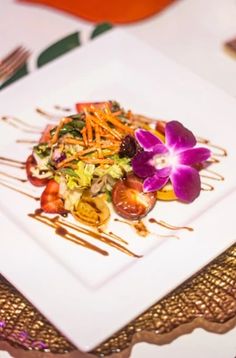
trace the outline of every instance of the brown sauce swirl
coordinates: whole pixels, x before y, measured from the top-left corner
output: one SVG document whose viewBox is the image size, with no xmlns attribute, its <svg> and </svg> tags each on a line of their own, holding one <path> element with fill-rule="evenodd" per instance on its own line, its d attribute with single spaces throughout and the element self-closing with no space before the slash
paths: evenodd
<svg viewBox="0 0 236 358">
<path fill-rule="evenodd" d="M 35 200 L 38 201 L 40 200 L 40 197 L 37 197 L 22 190 L 13 186 L 14 185 L 9 184 L 6 182 L 4 182 L 0 180 L 0 185 L 7 188 L 12 190 L 25 196 Z"/>
<path fill-rule="evenodd" d="M 211 148 L 216 149 L 217 151 L 212 153 L 212 156 L 221 157 L 226 157 L 227 155 L 227 150 L 222 147 L 211 143 L 210 140 L 209 140 L 201 137 L 197 137 L 197 142 L 203 144 L 204 144 Z"/>
<path fill-rule="evenodd" d="M 9 174 L 2 171 L 0 171 L 0 175 L 4 176 L 8 178 L 16 180 L 21 182 L 24 183 L 28 181 L 26 178 L 21 178 L 14 175 Z"/>
<path fill-rule="evenodd" d="M 209 169 L 203 169 L 203 173 L 202 173 L 199 175 L 203 178 L 205 178 L 217 181 L 224 181 L 225 179 L 222 175 L 216 172 Z M 204 174 L 204 172 L 209 173 L 209 175 Z"/>
<path fill-rule="evenodd" d="M 201 182 L 202 185 L 201 188 L 202 191 L 213 191 L 214 190 L 214 186 L 210 184 L 205 182 Z"/>
<path fill-rule="evenodd" d="M 186 226 L 175 226 L 166 222 L 162 220 L 159 220 L 159 221 L 154 218 L 150 218 L 149 221 L 150 223 L 154 223 L 165 228 L 172 230 L 184 230 L 193 231 L 193 228 Z"/>
<path fill-rule="evenodd" d="M 25 162 L 23 161 L 16 160 L 14 159 L 1 156 L 0 157 L 0 164 L 4 164 L 3 165 L 17 168 L 21 169 L 25 169 Z"/>
<path fill-rule="evenodd" d="M 0 119 L 1 120 L 5 122 L 9 125 L 24 132 L 29 133 L 40 134 L 42 130 L 40 127 L 32 125 L 16 117 L 10 116 L 2 116 Z"/>
<path fill-rule="evenodd" d="M 134 228 L 136 232 L 139 236 L 146 237 L 149 233 L 149 231 L 144 223 L 140 220 L 132 222 L 127 221 L 117 218 L 116 218 L 113 220 L 130 226 Z"/>
<path fill-rule="evenodd" d="M 117 242 L 113 241 L 110 237 L 114 238 L 114 236 L 119 237 L 114 234 L 110 235 L 105 233 L 99 233 L 83 227 L 65 220 L 57 216 L 50 218 L 42 214 L 41 209 L 37 209 L 34 214 L 27 214 L 32 218 L 41 222 L 55 229 L 56 234 L 62 236 L 62 237 L 84 247 L 97 252 L 105 256 L 109 255 L 107 251 L 101 249 L 97 246 L 90 243 L 76 234 L 71 232 L 66 228 L 72 229 L 79 233 L 83 233 L 84 234 L 108 245 L 109 246 L 114 248 L 128 255 L 134 257 L 139 258 L 142 256 L 137 255 L 126 248 Z"/>
</svg>

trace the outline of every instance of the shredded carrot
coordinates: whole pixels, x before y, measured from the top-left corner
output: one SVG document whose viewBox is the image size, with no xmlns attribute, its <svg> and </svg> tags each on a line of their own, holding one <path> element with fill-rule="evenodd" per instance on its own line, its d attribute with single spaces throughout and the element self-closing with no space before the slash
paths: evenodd
<svg viewBox="0 0 236 358">
<path fill-rule="evenodd" d="M 50 141 L 51 146 L 52 145 L 56 143 L 58 139 L 59 135 L 59 133 L 62 127 L 66 124 L 72 121 L 72 118 L 67 117 L 63 117 L 65 118 L 62 118 L 58 125 L 54 134 Z"/>
<path fill-rule="evenodd" d="M 102 132 L 101 133 L 101 137 L 114 140 L 114 136 L 109 133 L 105 133 L 104 131 Z"/>
<path fill-rule="evenodd" d="M 121 130 L 125 132 L 127 132 L 131 134 L 133 134 L 133 129 L 128 126 L 127 126 L 122 123 L 117 119 L 111 115 L 109 115 L 108 117 L 107 115 L 107 120 L 115 126 Z"/>
<path fill-rule="evenodd" d="M 92 123 L 90 117 L 90 115 L 88 114 L 86 114 L 85 122 L 86 122 L 87 137 L 88 143 L 92 142 L 93 138 Z"/>
<path fill-rule="evenodd" d="M 58 169 L 65 166 L 65 164 L 66 164 L 76 159 L 78 159 L 78 157 L 76 153 L 75 155 L 73 155 L 65 159 L 64 160 L 57 164 L 57 169 Z"/>
<path fill-rule="evenodd" d="M 64 165 L 70 162 L 79 158 L 80 158 L 80 156 L 93 152 L 97 150 L 97 148 L 93 147 L 95 148 L 90 148 L 83 150 L 82 150 L 71 156 L 67 158 L 59 163 L 58 162 L 57 168 L 65 167 L 64 166 Z"/>
<path fill-rule="evenodd" d="M 76 166 L 73 161 L 78 159 L 88 163 L 100 165 L 113 164 L 114 160 L 109 157 L 119 152 L 122 137 L 129 133 L 133 134 L 133 129 L 121 122 L 117 116 L 122 113 L 122 111 L 118 111 L 113 114 L 108 106 L 102 109 L 91 106 L 90 108 L 84 108 L 85 118 L 85 125 L 81 131 L 82 138 L 74 138 L 67 136 L 61 138 L 61 145 L 69 144 L 80 145 L 84 148 L 56 165 L 58 169 L 65 167 L 75 168 Z M 51 144 L 55 144 L 58 139 L 60 130 L 64 125 L 72 120 L 71 118 L 63 118 L 60 122 L 52 139 L 51 138 Z M 92 156 L 87 154 L 94 153 Z"/>
<path fill-rule="evenodd" d="M 100 128 L 97 123 L 95 126 L 95 134 L 96 146 L 98 149 L 98 157 L 100 158 L 104 157 L 103 156 L 101 148 L 101 143 Z"/>
<path fill-rule="evenodd" d="M 69 144 L 75 144 L 84 145 L 84 141 L 82 140 L 75 139 L 75 138 L 66 137 L 62 139 L 62 143 Z"/>
<path fill-rule="evenodd" d="M 121 139 L 122 137 L 119 132 L 118 132 L 110 127 L 104 120 L 101 120 L 100 116 L 99 116 L 97 111 L 96 110 L 95 115 L 93 118 L 93 121 L 107 131 L 111 134 L 114 135 L 112 136 L 118 139 Z"/>
<path fill-rule="evenodd" d="M 86 127 L 84 127 L 81 131 L 84 143 L 85 146 L 89 145 L 88 144 L 86 132 Z"/>
</svg>

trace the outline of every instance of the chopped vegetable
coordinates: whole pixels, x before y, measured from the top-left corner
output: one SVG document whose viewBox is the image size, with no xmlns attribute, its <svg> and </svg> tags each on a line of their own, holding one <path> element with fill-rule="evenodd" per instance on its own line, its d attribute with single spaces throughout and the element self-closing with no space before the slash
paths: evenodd
<svg viewBox="0 0 236 358">
<path fill-rule="evenodd" d="M 81 222 L 87 225 L 91 226 L 95 226 L 97 227 L 105 224 L 108 220 L 110 216 L 110 212 L 108 207 L 103 198 L 99 197 L 92 197 L 86 193 L 82 196 L 80 200 L 75 206 L 75 208 L 73 212 L 74 217 Z"/>
</svg>

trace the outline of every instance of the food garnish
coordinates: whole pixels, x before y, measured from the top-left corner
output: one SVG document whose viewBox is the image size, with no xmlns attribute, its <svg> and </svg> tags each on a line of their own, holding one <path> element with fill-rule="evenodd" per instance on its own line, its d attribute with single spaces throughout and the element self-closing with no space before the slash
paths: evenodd
<svg viewBox="0 0 236 358">
<path fill-rule="evenodd" d="M 76 103 L 78 113 L 62 118 L 57 125 L 51 125 L 46 127 L 39 141 L 26 161 L 26 169 L 28 180 L 35 186 L 46 186 L 41 196 L 41 209 L 47 213 L 56 213 L 60 214 L 71 213 L 75 219 L 88 226 L 99 227 L 109 221 L 111 205 L 119 216 L 129 220 L 139 220 L 147 215 L 153 208 L 158 200 L 180 200 L 186 202 L 191 202 L 197 198 L 201 189 L 199 173 L 196 164 L 204 162 L 210 157 L 211 153 L 209 149 L 202 147 L 197 147 L 196 137 L 178 121 L 165 122 L 161 121 L 156 122 L 146 117 L 134 114 L 130 111 L 125 111 L 116 101 L 90 103 Z"/>
</svg>

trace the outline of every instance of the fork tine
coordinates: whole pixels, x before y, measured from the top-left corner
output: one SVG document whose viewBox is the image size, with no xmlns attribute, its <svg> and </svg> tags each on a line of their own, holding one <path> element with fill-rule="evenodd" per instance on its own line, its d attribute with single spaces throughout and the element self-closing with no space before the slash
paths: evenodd
<svg viewBox="0 0 236 358">
<path fill-rule="evenodd" d="M 2 66 L 0 64 L 0 77 L 1 79 L 6 78 L 8 77 L 23 65 L 26 61 L 30 55 L 30 52 L 27 50 L 22 48 L 21 50 L 16 52 L 15 55 L 10 58 L 10 60 L 6 61 L 5 62 Z"/>
<path fill-rule="evenodd" d="M 10 56 L 9 56 L 8 60 L 4 59 L 4 60 L 0 65 L 0 71 L 4 71 L 14 64 L 20 57 L 28 51 L 22 47 L 15 51 L 15 53 Z"/>
<path fill-rule="evenodd" d="M 11 59 L 14 56 L 24 47 L 21 46 L 16 47 L 13 51 L 12 51 L 5 56 L 1 61 L 0 59 L 0 66 Z"/>
</svg>

